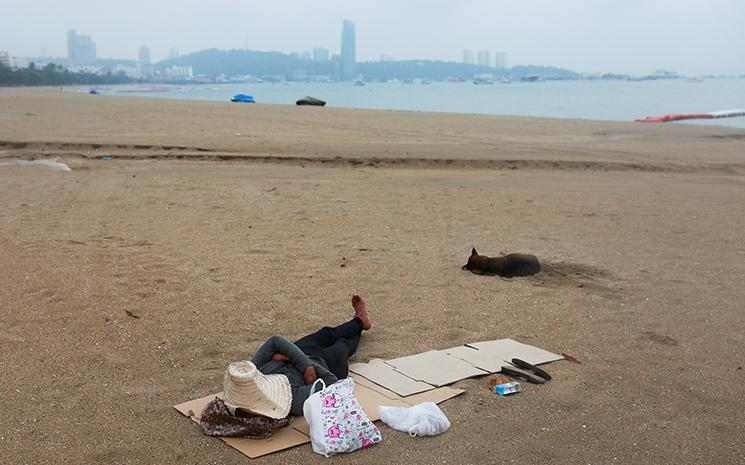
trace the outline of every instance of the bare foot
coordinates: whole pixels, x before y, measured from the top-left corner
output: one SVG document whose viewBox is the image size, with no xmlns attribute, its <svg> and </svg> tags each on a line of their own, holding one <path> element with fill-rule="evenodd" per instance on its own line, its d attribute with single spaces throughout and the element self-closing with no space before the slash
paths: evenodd
<svg viewBox="0 0 745 465">
<path fill-rule="evenodd" d="M 311 384 L 315 381 L 317 380 L 317 376 L 316 371 L 313 365 L 309 365 L 305 370 L 303 376 L 304 376 L 304 380 L 306 384 Z"/>
<path fill-rule="evenodd" d="M 369 316 L 366 310 L 366 302 L 358 295 L 356 294 L 352 296 L 352 305 L 355 311 L 355 317 L 360 319 L 363 324 L 363 330 L 369 330 L 372 326 Z"/>
</svg>

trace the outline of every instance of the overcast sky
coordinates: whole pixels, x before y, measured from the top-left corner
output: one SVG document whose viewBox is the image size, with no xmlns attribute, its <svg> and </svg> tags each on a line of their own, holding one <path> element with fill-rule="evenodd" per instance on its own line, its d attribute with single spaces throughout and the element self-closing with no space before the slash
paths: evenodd
<svg viewBox="0 0 745 465">
<path fill-rule="evenodd" d="M 640 74 L 662 68 L 692 75 L 711 73 L 745 74 L 745 0 L 329 0 L 120 0 L 0 0 L 0 48 L 16 56 L 66 56 L 66 33 L 69 28 L 93 37 L 99 58 L 136 58 L 140 45 L 149 45 L 154 62 L 166 58 L 170 49 L 175 46 L 182 54 L 212 47 L 226 49 L 247 47 L 254 50 L 289 52 L 325 47 L 339 54 L 341 21 L 348 18 L 356 23 L 358 61 L 378 60 L 382 53 L 398 59 L 422 58 L 460 62 L 465 48 L 508 52 L 508 65 L 535 64 L 564 67 L 583 72 L 607 71 Z"/>
</svg>

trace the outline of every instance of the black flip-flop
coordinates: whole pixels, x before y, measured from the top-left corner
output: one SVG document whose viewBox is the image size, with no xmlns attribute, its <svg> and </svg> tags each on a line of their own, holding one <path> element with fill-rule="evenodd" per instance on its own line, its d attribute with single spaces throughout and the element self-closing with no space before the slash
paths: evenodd
<svg viewBox="0 0 745 465">
<path fill-rule="evenodd" d="M 512 358 L 511 363 L 517 367 L 527 370 L 531 371 L 542 378 L 547 381 L 551 380 L 552 378 L 547 372 L 540 368 L 536 366 L 517 358 Z"/>
<path fill-rule="evenodd" d="M 537 384 L 543 384 L 547 381 L 545 379 L 532 373 L 522 369 L 512 366 L 502 366 L 501 371 L 504 374 L 515 377 L 519 377 L 523 378 L 532 383 Z"/>
</svg>

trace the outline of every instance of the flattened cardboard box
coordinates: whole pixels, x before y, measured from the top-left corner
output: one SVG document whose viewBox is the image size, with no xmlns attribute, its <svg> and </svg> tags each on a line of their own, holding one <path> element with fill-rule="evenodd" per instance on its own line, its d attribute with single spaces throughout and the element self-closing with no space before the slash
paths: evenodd
<svg viewBox="0 0 745 465">
<path fill-rule="evenodd" d="M 488 372 L 480 369 L 458 357 L 452 356 L 443 351 L 432 350 L 410 356 L 387 360 L 385 363 L 394 367 L 398 373 L 399 372 L 415 380 L 421 381 L 438 387 L 454 383 L 467 378 L 488 375 Z"/>
</svg>

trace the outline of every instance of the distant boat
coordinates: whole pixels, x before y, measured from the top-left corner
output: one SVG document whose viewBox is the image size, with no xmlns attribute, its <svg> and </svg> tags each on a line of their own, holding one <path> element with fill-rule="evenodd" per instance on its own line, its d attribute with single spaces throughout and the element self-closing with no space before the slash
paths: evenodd
<svg viewBox="0 0 745 465">
<path fill-rule="evenodd" d="M 362 80 L 358 79 L 354 81 L 353 85 L 356 86 L 365 86 L 365 84 Z"/>
<path fill-rule="evenodd" d="M 230 98 L 231 103 L 232 102 L 247 103 L 255 103 L 255 100 L 253 96 L 245 94 L 237 94 Z"/>
<path fill-rule="evenodd" d="M 703 82 L 703 80 L 699 78 L 698 78 L 693 77 L 691 78 L 686 79 L 686 82 L 695 83 L 699 83 Z"/>
<path fill-rule="evenodd" d="M 525 76 L 521 77 L 521 81 L 526 82 L 535 82 L 539 80 L 540 79 L 539 76 L 533 75 L 527 75 L 529 76 Z"/>
<path fill-rule="evenodd" d="M 421 81 L 422 86 L 423 85 L 429 85 L 432 83 L 429 80 L 423 79 Z"/>
</svg>

